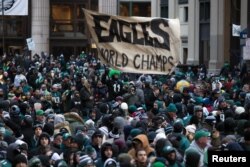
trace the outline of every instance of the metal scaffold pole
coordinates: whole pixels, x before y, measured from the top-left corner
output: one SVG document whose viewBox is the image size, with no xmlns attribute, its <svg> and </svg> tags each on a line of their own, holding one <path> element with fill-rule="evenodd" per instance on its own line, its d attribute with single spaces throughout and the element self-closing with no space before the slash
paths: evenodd
<svg viewBox="0 0 250 167">
<path fill-rule="evenodd" d="M 4 0 L 1 1 L 2 5 L 2 47 L 3 51 L 2 55 L 6 54 L 5 53 L 5 36 L 4 32 L 5 34 L 4 29 Z"/>
<path fill-rule="evenodd" d="M 247 7 L 248 5 L 247 11 L 248 15 L 247 16 L 247 37 L 250 38 L 250 0 L 248 0 L 247 4 L 248 3 Z"/>
</svg>

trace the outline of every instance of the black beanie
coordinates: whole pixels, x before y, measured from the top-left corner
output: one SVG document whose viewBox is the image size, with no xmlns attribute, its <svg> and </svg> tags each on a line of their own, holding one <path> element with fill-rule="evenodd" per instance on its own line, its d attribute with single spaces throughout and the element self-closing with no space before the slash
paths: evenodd
<svg viewBox="0 0 250 167">
<path fill-rule="evenodd" d="M 188 167 L 197 167 L 199 163 L 200 159 L 200 154 L 194 149 L 188 149 L 186 152 L 186 162 L 185 166 Z"/>
<path fill-rule="evenodd" d="M 54 124 L 50 123 L 46 123 L 43 128 L 43 132 L 45 132 L 49 134 L 51 136 L 53 136 L 54 132 Z"/>
<path fill-rule="evenodd" d="M 26 111 L 29 107 L 29 105 L 25 103 L 21 103 L 20 105 L 19 103 L 19 107 L 22 114 L 25 115 L 26 113 Z"/>
<path fill-rule="evenodd" d="M 17 164 L 22 163 L 28 164 L 27 158 L 22 154 L 17 154 L 19 155 L 15 156 L 14 160 L 13 158 L 12 166 L 15 167 Z"/>
<path fill-rule="evenodd" d="M 246 141 L 250 141 L 250 130 L 249 129 L 245 131 L 244 132 L 244 140 Z"/>
<path fill-rule="evenodd" d="M 51 140 L 50 142 L 50 137 L 48 133 L 44 132 L 39 136 L 38 142 L 37 145 L 38 146 L 42 145 L 41 144 L 41 139 L 44 137 L 48 139 L 50 145 Z"/>
<path fill-rule="evenodd" d="M 25 115 L 24 120 L 23 120 L 25 123 L 27 127 L 32 127 L 33 125 L 33 120 L 31 116 L 29 115 Z"/>
<path fill-rule="evenodd" d="M 106 114 L 107 114 L 107 113 L 109 109 L 107 104 L 105 103 L 101 103 L 100 105 L 99 103 L 99 108 L 101 113 Z"/>
<path fill-rule="evenodd" d="M 46 167 L 50 167 L 50 165 L 49 160 L 50 160 L 48 156 L 44 155 L 39 155 L 38 157 L 42 163 L 43 166 Z"/>
<path fill-rule="evenodd" d="M 235 120 L 231 117 L 229 117 L 225 119 L 224 126 L 224 131 L 230 132 L 234 132 L 235 130 L 236 124 Z"/>
</svg>

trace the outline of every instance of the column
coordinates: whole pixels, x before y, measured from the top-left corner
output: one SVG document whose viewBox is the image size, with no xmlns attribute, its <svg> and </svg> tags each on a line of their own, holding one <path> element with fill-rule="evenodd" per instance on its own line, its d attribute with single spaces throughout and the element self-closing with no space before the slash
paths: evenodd
<svg viewBox="0 0 250 167">
<path fill-rule="evenodd" d="M 168 6 L 169 10 L 169 18 L 171 18 L 172 19 L 177 17 L 177 11 L 178 11 L 180 10 L 176 8 L 178 8 L 178 1 L 176 0 L 169 0 L 169 8 Z"/>
<path fill-rule="evenodd" d="M 224 62 L 224 37 L 224 0 L 219 0 L 221 1 L 215 0 L 211 0 L 210 3 L 211 7 L 210 24 L 210 52 L 209 71 L 212 72 L 218 72 L 219 69 L 223 66 Z"/>
<path fill-rule="evenodd" d="M 250 18 L 248 15 L 250 15 L 245 13 L 248 13 L 248 0 L 241 0 L 241 13 L 240 20 L 241 30 L 243 30 L 248 27 L 247 21 L 248 17 Z M 244 63 L 242 62 L 243 58 L 243 47 L 241 46 L 244 46 L 246 41 L 245 39 L 240 39 L 241 53 L 241 62 L 239 63 Z"/>
<path fill-rule="evenodd" d="M 189 10 L 188 23 L 188 53 L 187 64 L 191 64 L 198 65 L 199 61 L 199 0 L 189 0 L 189 4 L 188 6 Z"/>
<path fill-rule="evenodd" d="M 151 0 L 151 16 L 154 17 L 160 17 L 161 8 L 160 1 L 161 0 Z"/>
<path fill-rule="evenodd" d="M 245 29 L 247 26 L 247 20 L 249 16 L 250 18 L 249 14 L 246 13 L 250 12 L 248 10 L 248 0 L 241 0 L 241 16 L 240 21 L 241 19 L 240 23 L 242 24 L 240 24 L 242 29 Z"/>
<path fill-rule="evenodd" d="M 32 33 L 31 34 L 33 39 L 35 43 L 35 50 L 31 52 L 33 56 L 36 53 L 40 55 L 42 51 L 43 52 L 49 53 L 49 24 L 50 8 L 49 4 L 50 6 L 49 0 L 32 0 L 32 24 L 31 29 Z"/>
<path fill-rule="evenodd" d="M 102 13 L 108 14 L 111 15 L 117 15 L 118 0 L 99 0 L 99 12 Z"/>
</svg>

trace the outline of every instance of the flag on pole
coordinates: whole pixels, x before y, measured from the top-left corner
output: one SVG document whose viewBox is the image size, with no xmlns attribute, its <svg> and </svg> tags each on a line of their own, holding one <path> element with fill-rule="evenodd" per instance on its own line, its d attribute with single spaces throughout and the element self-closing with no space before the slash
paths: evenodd
<svg viewBox="0 0 250 167">
<path fill-rule="evenodd" d="M 233 24 L 232 27 L 232 36 L 239 37 L 240 35 L 241 30 L 241 26 L 239 25 L 237 25 Z"/>
<path fill-rule="evenodd" d="M 4 9 L 4 15 L 20 15 L 18 16 L 24 15 L 28 15 L 28 0 L 5 0 L 1 0 L 0 7 L 0 11 L 1 11 L 0 13 L 2 13 L 2 9 Z M 3 1 L 3 3 L 1 2 Z M 3 6 L 1 5 L 3 4 Z"/>
</svg>

